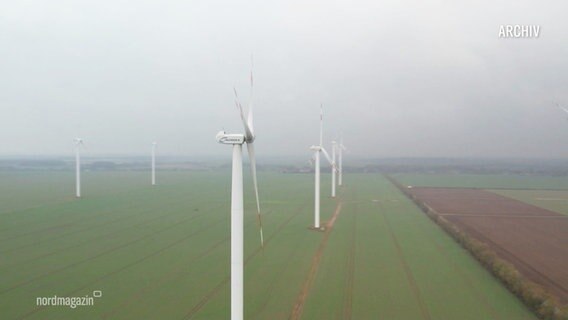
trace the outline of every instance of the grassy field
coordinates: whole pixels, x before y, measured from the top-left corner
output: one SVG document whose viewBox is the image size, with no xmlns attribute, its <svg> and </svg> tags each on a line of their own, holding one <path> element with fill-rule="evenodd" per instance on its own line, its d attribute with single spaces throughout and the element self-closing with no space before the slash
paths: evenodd
<svg viewBox="0 0 568 320">
<path fill-rule="evenodd" d="M 345 204 L 331 236 L 328 248 L 324 254 L 321 271 L 317 277 L 312 294 L 307 301 L 306 319 L 532 319 L 532 315 L 464 251 L 410 202 L 391 184 L 381 176 L 361 176 L 351 177 L 349 186 L 344 189 L 341 196 Z"/>
<path fill-rule="evenodd" d="M 159 172 L 158 186 L 150 187 L 148 174 L 137 172 L 88 172 L 83 175 L 83 200 L 73 199 L 73 175 L 69 172 L 0 172 L 0 319 L 229 319 L 229 172 Z M 337 200 L 329 198 L 329 175 L 324 175 L 322 183 L 322 221 L 328 221 L 340 203 L 341 208 L 334 225 L 326 233 L 307 230 L 313 219 L 313 176 L 259 172 L 259 180 L 264 218 L 266 248 L 261 251 L 250 183 L 245 176 L 245 319 L 289 319 L 296 305 L 302 304 L 301 319 L 534 319 L 533 315 L 472 258 L 380 175 L 347 175 Z M 91 306 L 76 307 L 36 307 L 36 297 L 91 295 L 94 290 L 101 290 L 103 295 Z M 301 295 L 302 290 L 308 290 L 304 300 Z M 318 251 L 322 258 L 315 262 Z"/>
</svg>

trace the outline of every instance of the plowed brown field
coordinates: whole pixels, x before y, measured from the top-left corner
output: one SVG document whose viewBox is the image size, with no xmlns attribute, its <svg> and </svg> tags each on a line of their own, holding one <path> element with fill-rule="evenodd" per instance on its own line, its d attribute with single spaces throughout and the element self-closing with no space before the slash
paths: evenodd
<svg viewBox="0 0 568 320">
<path fill-rule="evenodd" d="M 492 247 L 497 254 L 515 265 L 520 272 L 530 279 L 546 288 L 564 303 L 568 303 L 568 216 L 512 199 L 482 189 L 440 188 L 416 187 L 408 190 L 415 196 L 440 215 L 444 217 L 472 236 Z"/>
</svg>

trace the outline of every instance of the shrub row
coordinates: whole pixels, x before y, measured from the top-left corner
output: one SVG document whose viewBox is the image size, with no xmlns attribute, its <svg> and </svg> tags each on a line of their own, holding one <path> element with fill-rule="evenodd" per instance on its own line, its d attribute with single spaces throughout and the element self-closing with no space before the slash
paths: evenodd
<svg viewBox="0 0 568 320">
<path fill-rule="evenodd" d="M 539 285 L 528 279 L 519 272 L 514 265 L 501 258 L 487 245 L 463 232 L 456 226 L 442 216 L 438 215 L 435 211 L 417 198 L 408 189 L 393 178 L 387 175 L 386 178 L 410 199 L 436 223 L 449 234 L 477 260 L 507 287 L 510 291 L 521 299 L 540 319 L 549 320 L 568 320 L 568 305 L 561 305 L 558 300 Z"/>
</svg>

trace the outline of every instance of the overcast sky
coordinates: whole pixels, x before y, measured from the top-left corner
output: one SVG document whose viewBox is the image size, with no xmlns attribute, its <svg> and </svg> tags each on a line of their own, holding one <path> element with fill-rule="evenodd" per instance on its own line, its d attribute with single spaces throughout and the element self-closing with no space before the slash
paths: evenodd
<svg viewBox="0 0 568 320">
<path fill-rule="evenodd" d="M 71 155 L 74 136 L 84 137 L 87 154 L 147 154 L 152 141 L 158 141 L 158 153 L 173 155 L 231 155 L 230 146 L 216 144 L 215 134 L 222 129 L 235 134 L 243 131 L 232 97 L 235 85 L 245 103 L 248 99 L 250 55 L 254 54 L 256 150 L 259 156 L 274 155 L 310 156 L 309 146 L 318 142 L 319 103 L 324 105 L 324 139 L 329 150 L 331 140 L 343 132 L 345 143 L 353 155 L 375 157 L 568 157 L 568 117 L 552 104 L 555 100 L 568 107 L 568 1 L 313 1 L 165 1 L 87 1 L 2 1 L 0 2 L 0 155 Z M 499 39 L 499 26 L 508 24 L 539 25 L 540 37 L 531 39 Z"/>
</svg>

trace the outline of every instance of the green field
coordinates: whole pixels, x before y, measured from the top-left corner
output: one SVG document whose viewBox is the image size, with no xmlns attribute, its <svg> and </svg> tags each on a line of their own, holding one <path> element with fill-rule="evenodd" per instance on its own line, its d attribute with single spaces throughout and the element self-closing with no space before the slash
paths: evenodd
<svg viewBox="0 0 568 320">
<path fill-rule="evenodd" d="M 230 172 L 159 172 L 158 186 L 150 187 L 148 174 L 137 172 L 86 172 L 83 176 L 83 200 L 73 199 L 73 174 L 69 172 L 0 172 L 0 319 L 229 319 L 229 218 Z M 259 172 L 259 180 L 264 218 L 266 248 L 260 250 L 253 195 L 249 181 L 245 176 L 245 319 L 288 319 L 299 300 L 303 302 L 301 319 L 534 319 L 533 315 L 497 281 L 383 177 L 379 175 L 345 175 L 345 188 L 340 188 L 338 200 L 329 199 L 329 175 L 323 175 L 322 221 L 329 220 L 339 202 L 342 207 L 333 228 L 328 233 L 308 231 L 313 219 L 313 175 Z M 103 295 L 91 306 L 80 306 L 74 309 L 63 306 L 36 307 L 36 297 L 91 295 L 94 290 L 101 290 Z M 316 253 L 325 242 L 314 277 L 306 284 Z M 308 288 L 306 300 L 298 299 L 303 288 Z"/>
</svg>

